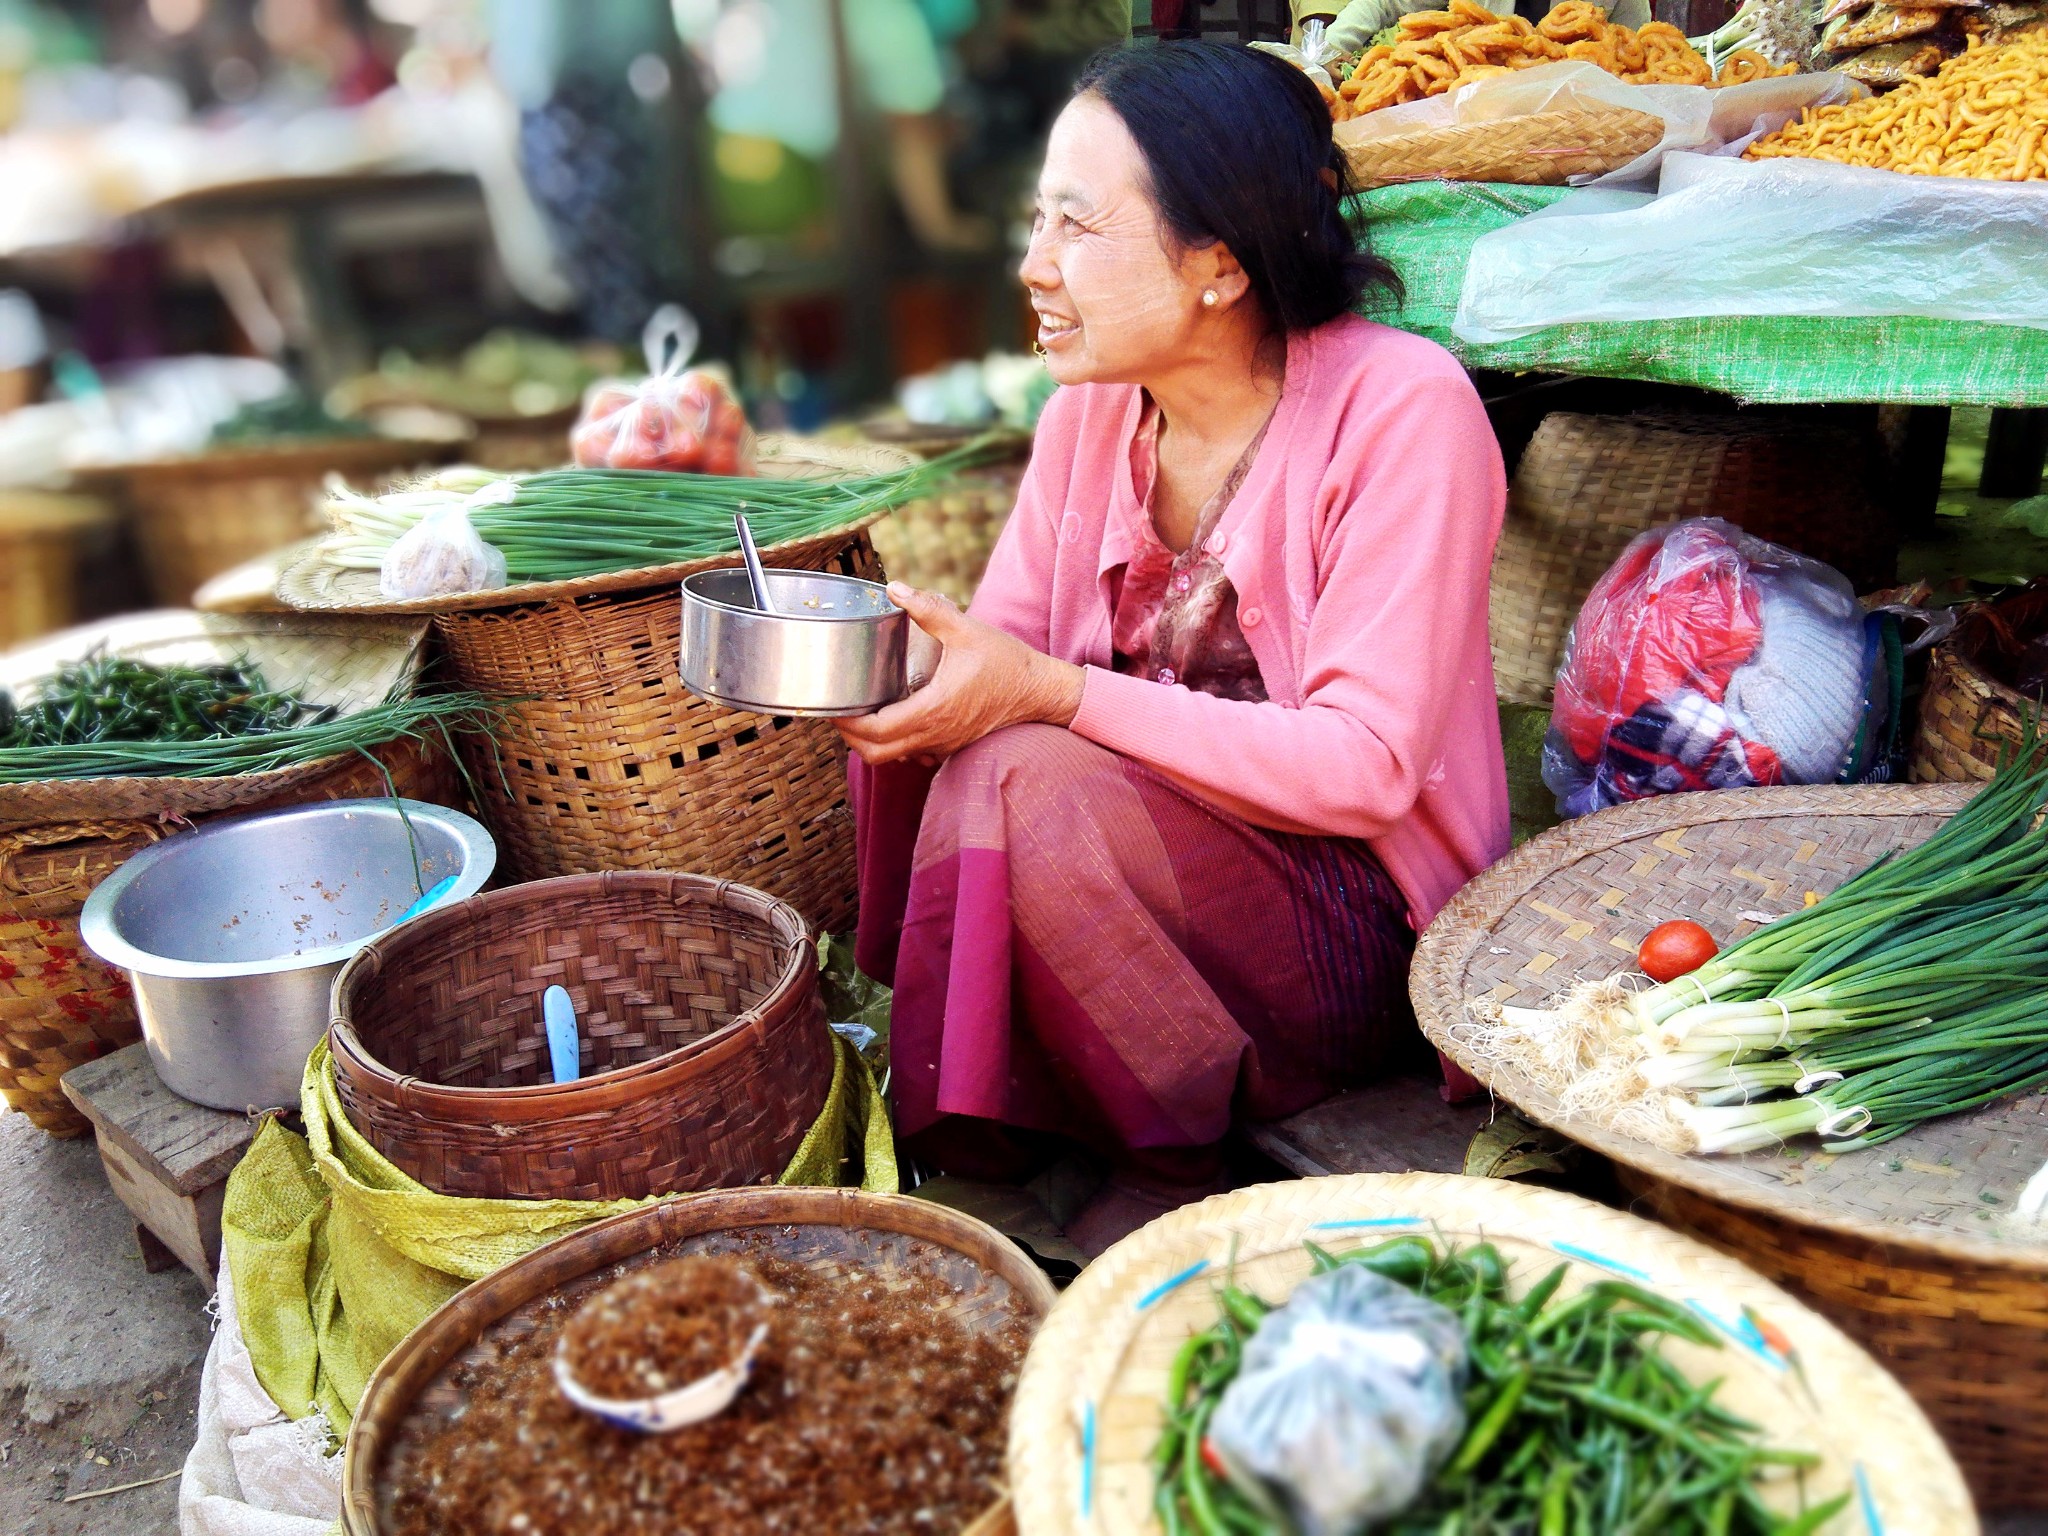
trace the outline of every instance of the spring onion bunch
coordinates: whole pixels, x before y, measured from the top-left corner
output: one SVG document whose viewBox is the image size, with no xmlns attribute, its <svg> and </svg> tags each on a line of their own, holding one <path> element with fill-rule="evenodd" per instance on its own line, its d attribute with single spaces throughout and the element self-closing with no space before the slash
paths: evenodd
<svg viewBox="0 0 2048 1536">
<path fill-rule="evenodd" d="M 733 514 L 744 512 L 760 545 L 812 537 L 927 495 L 958 471 L 980 461 L 988 450 L 979 440 L 949 454 L 896 471 L 841 480 L 741 477 L 645 470 L 565 469 L 506 476 L 465 466 L 441 470 L 398 491 L 371 497 L 330 478 L 326 506 L 335 530 L 321 545 L 326 560 L 344 569 L 378 570 L 393 544 L 431 514 L 466 506 L 477 535 L 503 553 L 512 582 L 557 581 L 733 554 L 737 549 Z"/>
<path fill-rule="evenodd" d="M 1816 1134 L 1838 1149 L 1876 1145 L 1934 1118 L 2048 1083 L 2048 775 L 2031 738 L 1971 803 L 1924 843 L 1881 859 L 1811 907 L 1766 925 L 1688 976 L 1633 996 L 1621 1014 L 1640 1045 L 1633 1068 L 1647 1092 L 1672 1094 L 1693 1150 L 1710 1153 L 1758 1150 L 1799 1134 Z"/>
<path fill-rule="evenodd" d="M 489 734 L 506 707 L 469 692 L 440 692 L 393 699 L 356 712 L 264 732 L 202 739 L 108 740 L 62 745 L 0 747 L 0 784 L 110 777 L 221 777 L 273 771 L 344 753 L 363 753 L 399 739 L 449 741 L 451 731 L 473 730 Z"/>
</svg>

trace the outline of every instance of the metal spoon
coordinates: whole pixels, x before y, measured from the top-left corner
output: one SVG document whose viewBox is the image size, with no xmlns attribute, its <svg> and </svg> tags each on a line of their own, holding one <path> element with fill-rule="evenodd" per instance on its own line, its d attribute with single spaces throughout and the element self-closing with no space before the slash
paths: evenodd
<svg viewBox="0 0 2048 1536">
<path fill-rule="evenodd" d="M 748 575 L 755 607 L 761 612 L 771 614 L 775 611 L 769 597 L 766 576 L 755 541 L 745 514 L 735 511 L 734 519 L 741 552 Z"/>
</svg>

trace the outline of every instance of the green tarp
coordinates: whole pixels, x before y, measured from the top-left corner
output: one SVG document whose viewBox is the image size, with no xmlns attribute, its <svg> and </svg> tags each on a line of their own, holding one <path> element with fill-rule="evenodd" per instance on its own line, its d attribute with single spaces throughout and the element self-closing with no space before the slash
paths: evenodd
<svg viewBox="0 0 2048 1536">
<path fill-rule="evenodd" d="M 1567 324 L 1501 344 L 1466 344 L 1450 333 L 1472 244 L 1482 235 L 1574 194 L 1566 189 L 1431 181 L 1383 188 L 1363 195 L 1372 249 L 1393 263 L 1408 288 L 1402 309 L 1373 316 L 1439 342 L 1471 367 L 1517 372 L 1549 372 L 1655 381 L 1723 391 L 1746 401 L 1780 403 L 1867 402 L 2048 407 L 2048 330 L 1909 317 L 1855 318 L 1703 318 L 1641 322 Z M 1715 259 L 1710 231 L 1700 241 L 1701 262 Z"/>
</svg>

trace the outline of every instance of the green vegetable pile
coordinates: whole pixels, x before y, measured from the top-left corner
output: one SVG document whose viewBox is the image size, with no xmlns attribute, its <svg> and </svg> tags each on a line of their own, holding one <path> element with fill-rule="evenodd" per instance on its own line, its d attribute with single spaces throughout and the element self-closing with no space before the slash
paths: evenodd
<svg viewBox="0 0 2048 1536">
<path fill-rule="evenodd" d="M 760 546 L 813 537 L 930 494 L 957 472 L 985 460 L 991 447 L 981 439 L 953 452 L 897 471 L 842 480 L 734 476 L 649 470 L 567 469 L 506 477 L 461 466 L 437 472 L 407 488 L 372 497 L 330 481 L 326 511 L 337 530 L 321 544 L 326 562 L 345 569 L 379 570 L 391 546 L 431 514 L 467 505 L 475 532 L 505 556 L 509 578 L 516 583 L 567 580 L 733 554 L 737 549 L 733 513 L 744 512 Z"/>
<path fill-rule="evenodd" d="M 1350 1263 L 1364 1266 L 1455 1312 L 1463 1323 L 1471 1367 L 1464 1438 L 1418 1502 L 1381 1529 L 1393 1536 L 1811 1536 L 1848 1505 L 1848 1493 L 1785 1519 L 1770 1511 L 1758 1493 L 1760 1480 L 1817 1466 L 1817 1456 L 1762 1446 L 1758 1428 L 1715 1405 L 1716 1381 L 1696 1385 L 1662 1357 L 1656 1344 L 1665 1336 L 1717 1349 L 1721 1342 L 1697 1317 L 1671 1301 L 1628 1283 L 1604 1279 L 1560 1302 L 1556 1297 L 1568 1266 L 1559 1266 L 1518 1299 L 1510 1295 L 1507 1266 L 1490 1243 L 1456 1250 L 1410 1235 L 1340 1257 L 1308 1244 L 1318 1274 Z M 1217 1324 L 1187 1340 L 1172 1364 L 1167 1390 L 1167 1427 L 1156 1451 L 1156 1508 L 1169 1536 L 1286 1536 L 1228 1479 L 1205 1437 L 1221 1393 L 1238 1374 L 1244 1345 L 1274 1307 L 1234 1282 L 1223 1289 Z"/>
<path fill-rule="evenodd" d="M 351 438 L 372 436 L 372 428 L 360 421 L 335 417 L 319 402 L 295 390 L 273 398 L 248 404 L 213 429 L 209 440 L 210 446 L 223 447 L 262 443 L 281 438 Z"/>
<path fill-rule="evenodd" d="M 210 666 L 160 665 L 114 655 L 96 654 L 66 665 L 40 686 L 36 703 L 18 709 L 11 695 L 0 690 L 0 749 L 41 748 L 117 742 L 190 742 L 274 732 L 329 716 L 332 710 L 316 710 L 295 693 L 270 690 L 247 660 Z"/>
<path fill-rule="evenodd" d="M 219 777 L 276 770 L 348 752 L 361 753 L 398 739 L 437 740 L 452 751 L 451 731 L 490 731 L 506 709 L 472 693 L 442 692 L 393 699 L 346 715 L 310 704 L 296 693 L 271 689 L 247 659 L 215 666 L 159 665 L 100 653 L 66 665 L 39 685 L 35 702 L 22 707 L 0 690 L 0 784 L 106 777 Z"/>
</svg>

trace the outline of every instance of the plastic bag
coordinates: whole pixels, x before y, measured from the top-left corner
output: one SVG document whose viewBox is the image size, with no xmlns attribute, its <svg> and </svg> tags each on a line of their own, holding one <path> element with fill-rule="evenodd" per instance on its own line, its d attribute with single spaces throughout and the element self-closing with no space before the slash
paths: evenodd
<svg viewBox="0 0 2048 1536">
<path fill-rule="evenodd" d="M 756 473 L 754 436 L 722 370 L 686 367 L 697 343 L 697 325 L 679 306 L 668 305 L 651 317 L 644 337 L 650 375 L 642 380 L 605 380 L 591 386 L 570 439 L 575 465 L 587 468 L 648 469 L 744 476 Z"/>
<path fill-rule="evenodd" d="M 1208 1433 L 1234 1484 L 1258 1501 L 1282 1503 L 1303 1536 L 1348 1536 L 1411 1505 L 1464 1435 L 1463 1391 L 1467 1360 L 1464 1331 L 1455 1313 L 1370 1270 L 1347 1264 L 1301 1283 L 1287 1303 L 1270 1315 L 1247 1342 L 1240 1374 L 1223 1392 Z"/>
<path fill-rule="evenodd" d="M 381 596 L 394 601 L 457 595 L 500 588 L 508 584 L 507 560 L 502 552 L 481 538 L 470 519 L 474 507 L 512 501 L 515 483 L 504 479 L 482 489 L 466 499 L 434 510 L 394 542 L 385 553 L 378 573 Z"/>
<path fill-rule="evenodd" d="M 1624 322 L 1705 316 L 1917 316 L 2048 329 L 2048 186 L 1893 173 L 1792 157 L 1752 161 L 1675 153 L 1664 162 L 1657 196 L 1576 196 L 1480 237 L 1472 247 L 1452 333 L 1467 342 L 1492 344 L 1571 322 Z"/>
<path fill-rule="evenodd" d="M 1846 579 L 1835 571 L 1716 519 L 1695 519 L 1639 535 L 1589 593 L 1569 635 L 1544 748 L 1543 777 L 1566 817 L 1654 795 L 1703 789 L 1835 782 L 1861 756 L 1867 729 L 1888 724 L 1891 692 L 1882 618 L 1864 613 Z"/>
<path fill-rule="evenodd" d="M 1328 93 L 1334 93 L 1336 83 L 1327 67 L 1338 58 L 1338 50 L 1328 33 L 1327 25 L 1319 20 L 1310 22 L 1303 28 L 1299 45 L 1265 42 L 1253 43 L 1253 47 L 1269 52 L 1295 65 Z"/>
</svg>

